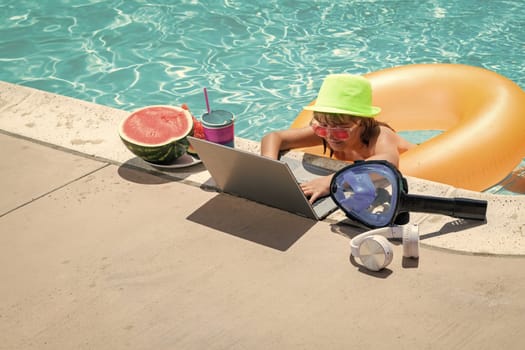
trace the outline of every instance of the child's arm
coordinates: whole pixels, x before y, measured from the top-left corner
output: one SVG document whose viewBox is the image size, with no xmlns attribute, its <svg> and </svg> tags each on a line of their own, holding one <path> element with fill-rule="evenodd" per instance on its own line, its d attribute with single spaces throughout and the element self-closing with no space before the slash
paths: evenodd
<svg viewBox="0 0 525 350">
<path fill-rule="evenodd" d="M 398 142 L 397 135 L 392 130 L 387 130 L 381 132 L 375 144 L 374 150 L 374 154 L 365 160 L 384 160 L 388 161 L 396 167 L 400 166 L 399 165 L 399 159 L 400 159 L 398 147 L 397 148 Z"/>
<path fill-rule="evenodd" d="M 322 143 L 322 139 L 316 135 L 315 135 L 311 127 L 305 127 L 305 128 L 281 130 L 281 131 L 270 132 L 263 137 L 261 141 L 261 155 L 274 159 L 278 159 L 280 151 L 295 148 L 305 147 L 318 145 Z"/>
</svg>

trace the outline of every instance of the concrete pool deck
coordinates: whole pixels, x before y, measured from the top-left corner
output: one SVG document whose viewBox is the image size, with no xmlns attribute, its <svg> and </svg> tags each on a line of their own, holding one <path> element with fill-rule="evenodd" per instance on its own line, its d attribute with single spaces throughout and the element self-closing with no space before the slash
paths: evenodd
<svg viewBox="0 0 525 350">
<path fill-rule="evenodd" d="M 501 196 L 466 191 L 410 177 L 410 192 L 444 196 L 461 196 L 488 199 L 487 223 L 464 221 L 438 215 L 414 214 L 411 221 L 420 225 L 422 247 L 419 260 L 402 260 L 402 246 L 394 242 L 395 258 L 389 268 L 379 273 L 368 273 L 349 258 L 349 238 L 361 231 L 346 223 L 339 211 L 320 223 L 241 199 L 214 192 L 213 182 L 202 164 L 180 170 L 160 171 L 132 156 L 118 138 L 117 125 L 127 112 L 0 81 L 1 198 L 0 203 L 0 331 L 3 336 L 0 349 L 60 348 L 235 349 L 299 348 L 306 349 L 355 347 L 368 348 L 402 347 L 453 348 L 521 348 L 525 335 L 522 324 L 525 307 L 525 258 L 525 196 Z M 257 152 L 256 143 L 238 138 L 235 146 Z"/>
</svg>

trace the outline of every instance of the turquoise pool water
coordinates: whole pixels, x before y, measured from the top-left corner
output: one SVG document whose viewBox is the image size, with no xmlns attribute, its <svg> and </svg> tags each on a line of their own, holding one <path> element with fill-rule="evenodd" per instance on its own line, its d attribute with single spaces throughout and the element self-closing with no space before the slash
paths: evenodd
<svg viewBox="0 0 525 350">
<path fill-rule="evenodd" d="M 364 73 L 388 67 L 412 63 L 449 62 L 481 66 L 498 72 L 525 88 L 525 30 L 525 7 L 522 0 L 495 1 L 461 0 L 408 1 L 404 0 L 360 1 L 304 0 L 205 0 L 154 1 L 122 0 L 93 1 L 83 0 L 2 0 L 0 7 L 0 79 L 127 110 L 153 104 L 178 104 L 186 102 L 197 116 L 206 110 L 201 88 L 208 87 L 212 108 L 230 109 L 237 116 L 236 135 L 257 141 L 267 131 L 286 128 L 305 104 L 314 98 L 324 75 L 335 72 Z"/>
<path fill-rule="evenodd" d="M 348 1 L 318 0 L 182 0 L 174 1 L 106 0 L 3 0 L 0 4 L 0 79 L 126 110 L 132 110 L 146 105 L 187 103 L 197 117 L 206 110 L 202 89 L 207 86 L 212 108 L 230 109 L 236 116 L 236 135 L 254 140 L 271 130 L 287 128 L 302 108 L 314 98 L 324 76 L 330 73 L 344 72 L 360 74 L 384 68 L 413 63 L 446 62 L 479 66 L 498 72 L 525 88 L 525 30 L 525 7 L 522 0 L 490 1 L 467 0 L 455 1 L 360 0 Z M 407 136 L 419 142 L 425 135 L 414 133 Z"/>
</svg>

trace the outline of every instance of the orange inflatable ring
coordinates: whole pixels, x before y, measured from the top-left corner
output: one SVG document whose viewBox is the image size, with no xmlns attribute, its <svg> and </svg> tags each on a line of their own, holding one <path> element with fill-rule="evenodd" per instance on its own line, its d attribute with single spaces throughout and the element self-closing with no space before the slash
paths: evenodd
<svg viewBox="0 0 525 350">
<path fill-rule="evenodd" d="M 455 64 L 416 64 L 381 70 L 364 75 L 371 81 L 373 92 L 373 104 L 382 108 L 382 112 L 376 118 L 387 123 L 397 131 L 420 130 L 444 130 L 441 134 L 402 154 L 399 168 L 403 174 L 451 185 L 460 188 L 478 191 L 486 190 L 505 178 L 520 162 L 525 157 L 525 92 L 516 84 L 510 80 L 489 70 L 477 67 Z M 312 112 L 303 110 L 292 124 L 291 128 L 306 127 L 312 118 Z M 301 149 L 302 151 L 323 156 L 322 146 Z"/>
</svg>

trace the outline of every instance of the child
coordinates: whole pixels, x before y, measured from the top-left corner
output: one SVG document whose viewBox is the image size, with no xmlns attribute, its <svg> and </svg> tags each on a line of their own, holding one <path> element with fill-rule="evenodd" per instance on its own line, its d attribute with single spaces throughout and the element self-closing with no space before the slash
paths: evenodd
<svg viewBox="0 0 525 350">
<path fill-rule="evenodd" d="M 278 159 L 280 150 L 313 146 L 321 144 L 330 149 L 330 155 L 338 159 L 347 161 L 366 160 L 386 160 L 398 167 L 400 154 L 416 146 L 401 137 L 388 125 L 372 118 L 380 112 L 380 108 L 372 105 L 372 92 L 370 83 L 365 77 L 347 74 L 333 74 L 326 77 L 320 89 L 315 105 L 304 107 L 313 111 L 313 118 L 309 127 L 272 132 L 265 135 L 261 142 L 261 155 L 271 158 Z M 312 203 L 319 198 L 329 194 L 331 174 L 300 185 Z"/>
</svg>

